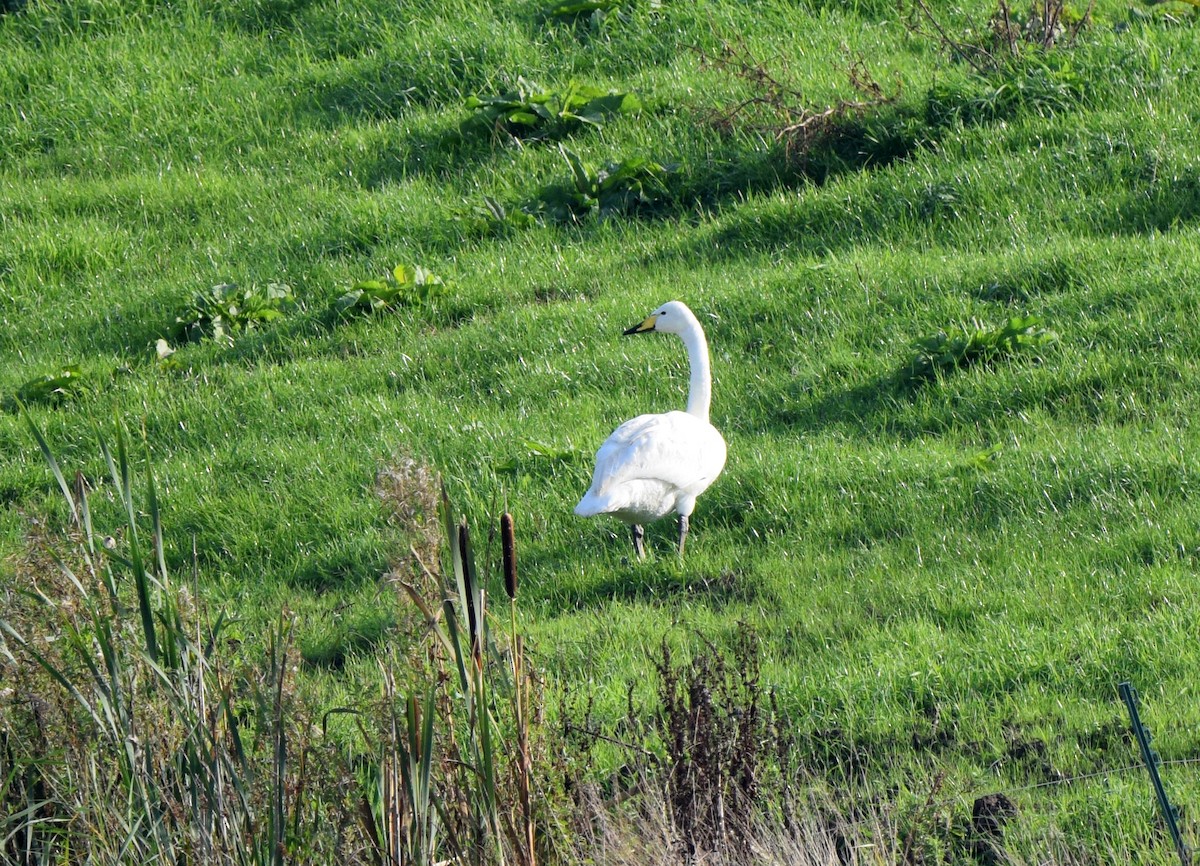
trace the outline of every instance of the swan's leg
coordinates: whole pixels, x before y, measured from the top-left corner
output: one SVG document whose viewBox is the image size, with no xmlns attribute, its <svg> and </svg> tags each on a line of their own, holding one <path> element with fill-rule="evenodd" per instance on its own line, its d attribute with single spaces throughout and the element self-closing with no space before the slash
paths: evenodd
<svg viewBox="0 0 1200 866">
<path fill-rule="evenodd" d="M 644 527 L 638 524 L 631 524 L 631 533 L 634 549 L 639 559 L 645 559 L 644 534 Z"/>
<path fill-rule="evenodd" d="M 679 519 L 679 531 L 678 554 L 682 558 L 686 539 L 689 529 L 689 519 L 687 515 L 680 514 Z"/>
</svg>

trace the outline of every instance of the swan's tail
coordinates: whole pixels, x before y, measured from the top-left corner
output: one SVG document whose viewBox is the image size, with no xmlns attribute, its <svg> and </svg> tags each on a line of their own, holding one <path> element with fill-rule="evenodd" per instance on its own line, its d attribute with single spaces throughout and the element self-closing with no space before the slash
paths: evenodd
<svg viewBox="0 0 1200 866">
<path fill-rule="evenodd" d="M 574 512 L 577 516 L 586 517 L 594 516 L 605 513 L 609 510 L 604 501 L 593 492 L 589 491 L 574 508 Z"/>
</svg>

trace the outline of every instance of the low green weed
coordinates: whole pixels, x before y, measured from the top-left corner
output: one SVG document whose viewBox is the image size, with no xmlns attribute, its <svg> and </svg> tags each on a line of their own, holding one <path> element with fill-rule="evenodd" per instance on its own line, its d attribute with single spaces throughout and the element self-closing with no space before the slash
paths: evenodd
<svg viewBox="0 0 1200 866">
<path fill-rule="evenodd" d="M 1057 340 L 1058 334 L 1044 327 L 1037 316 L 1011 318 L 1002 326 L 991 329 L 982 328 L 976 323 L 974 327 L 965 329 L 954 329 L 918 341 L 916 353 L 905 369 L 905 377 L 914 382 L 930 379 L 958 368 L 1018 354 L 1034 354 Z"/>
<path fill-rule="evenodd" d="M 559 148 L 571 171 L 571 184 L 548 187 L 530 210 L 533 215 L 559 222 L 578 222 L 590 216 L 605 218 L 637 212 L 644 213 L 667 204 L 672 196 L 667 179 L 678 170 L 677 164 L 662 164 L 645 157 L 635 157 L 598 168 L 588 163 L 567 148 Z"/>
<path fill-rule="evenodd" d="M 174 339 L 196 342 L 207 339 L 225 345 L 231 345 L 236 335 L 255 330 L 261 325 L 278 321 L 296 305 L 290 285 L 271 282 L 265 289 L 254 287 L 239 288 L 236 284 L 222 283 L 196 295 L 181 315 L 176 318 L 173 335 Z"/>
<path fill-rule="evenodd" d="M 465 237 L 480 238 L 502 237 L 528 227 L 537 221 L 528 212 L 518 207 L 507 207 L 492 196 L 484 195 L 482 204 L 462 208 L 452 216 L 452 220 Z"/>
<path fill-rule="evenodd" d="M 629 5 L 628 0 L 564 0 L 564 2 L 556 2 L 549 5 L 546 9 L 546 15 L 553 18 L 573 18 L 583 15 L 605 15 L 625 8 Z"/>
<path fill-rule="evenodd" d="M 935 82 L 926 94 L 926 120 L 931 126 L 938 127 L 959 124 L 967 126 L 1009 119 L 1024 114 L 1049 117 L 1077 106 L 1084 93 L 1084 82 L 1069 62 L 1060 57 L 1052 61 L 1043 58 L 1029 58 L 1007 64 L 1001 68 L 970 76 L 964 80 Z"/>
<path fill-rule="evenodd" d="M 390 273 L 379 279 L 362 280 L 355 283 L 350 291 L 337 297 L 332 304 L 337 313 L 363 312 L 380 312 L 403 306 L 415 306 L 428 305 L 444 292 L 448 285 L 444 279 L 422 267 L 399 264 Z"/>
<path fill-rule="evenodd" d="M 554 464 L 578 464 L 586 461 L 591 456 L 576 448 L 553 445 L 530 439 L 520 439 L 516 444 L 520 447 L 519 455 L 497 463 L 497 470 L 511 472 L 533 464 L 547 465 Z"/>
<path fill-rule="evenodd" d="M 58 370 L 29 380 L 19 387 L 14 394 L 5 399 L 3 404 L 6 411 L 15 411 L 20 404 L 60 405 L 66 402 L 84 386 L 86 379 L 78 365 L 65 365 Z"/>
<path fill-rule="evenodd" d="M 616 115 L 632 115 L 643 109 L 640 99 L 633 94 L 574 83 L 563 91 L 546 89 L 523 78 L 519 78 L 515 89 L 496 96 L 471 96 L 466 101 L 466 107 L 476 113 L 464 124 L 467 129 L 480 126 L 518 138 L 543 138 L 559 136 L 582 126 L 598 128 L 609 118 Z"/>
<path fill-rule="evenodd" d="M 1200 5 L 1192 0 L 1165 0 L 1165 2 L 1148 2 L 1145 9 L 1137 6 L 1130 6 L 1129 11 L 1130 19 L 1134 21 L 1147 21 L 1162 26 L 1172 26 L 1192 24 L 1200 17 Z"/>
<path fill-rule="evenodd" d="M 612 32 L 611 27 L 617 23 L 623 24 L 631 22 L 635 6 L 634 0 L 554 0 L 540 12 L 539 18 L 544 22 L 567 24 L 582 40 L 606 32 Z M 655 10 L 661 7 L 661 0 L 649 0 L 644 7 Z"/>
</svg>

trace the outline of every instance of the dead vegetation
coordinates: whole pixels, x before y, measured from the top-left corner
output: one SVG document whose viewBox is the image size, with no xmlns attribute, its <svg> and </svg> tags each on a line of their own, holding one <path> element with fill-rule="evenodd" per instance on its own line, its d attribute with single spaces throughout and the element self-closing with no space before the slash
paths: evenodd
<svg viewBox="0 0 1200 866">
<path fill-rule="evenodd" d="M 887 88 L 875 77 L 863 58 L 846 55 L 843 71 L 852 95 L 829 102 L 814 100 L 790 73 L 785 57 L 758 58 L 742 43 L 725 43 L 715 56 L 701 55 L 702 66 L 737 82 L 746 95 L 704 114 L 704 122 L 724 133 L 750 135 L 779 148 L 779 165 L 819 181 L 835 172 L 885 165 L 939 139 L 942 118 L 953 117 L 993 118 L 1025 109 L 1044 113 L 1061 110 L 1079 100 L 1079 77 L 1056 55 L 1074 46 L 1091 20 L 1093 0 L 1080 12 L 1063 0 L 1032 0 L 1027 8 L 1019 8 L 1007 0 L 999 0 L 996 10 L 981 26 L 967 27 L 949 21 L 949 13 L 931 6 L 926 0 L 900 0 L 904 22 L 909 31 L 934 43 L 946 56 L 970 70 L 965 81 L 935 80 L 922 99 L 905 99 L 899 79 Z"/>
<path fill-rule="evenodd" d="M 424 595 L 434 595 L 441 591 L 437 573 L 443 533 L 440 512 L 441 483 L 436 471 L 426 464 L 406 455 L 398 454 L 376 472 L 374 491 L 384 511 L 387 524 L 394 534 L 393 548 L 395 552 L 384 580 L 396 589 L 402 600 L 400 610 L 408 614 L 401 631 L 406 634 L 414 633 L 419 623 L 416 613 L 401 590 L 402 583 L 409 583 Z"/>
<path fill-rule="evenodd" d="M 1032 51 L 1044 54 L 1058 48 L 1069 48 L 1077 42 L 1080 33 L 1090 22 L 1095 0 L 1090 0 L 1085 10 L 1079 13 L 1067 5 L 1066 0 L 1033 0 L 1026 9 L 1017 9 L 1006 0 L 999 0 L 997 9 L 984 28 L 975 33 L 955 35 L 951 26 L 924 0 L 904 0 L 908 3 L 905 20 L 910 31 L 935 41 L 952 59 L 967 63 L 977 74 L 986 75 Z"/>
<path fill-rule="evenodd" d="M 841 99 L 831 105 L 815 107 L 802 90 L 787 82 L 786 64 L 779 58 L 774 59 L 782 71 L 776 72 L 765 62 L 754 57 L 744 45 L 726 43 L 715 57 L 701 56 L 702 63 L 709 69 L 731 76 L 744 84 L 749 92 L 746 97 L 709 113 L 705 121 L 718 130 L 729 133 L 739 130 L 757 135 L 778 145 L 788 163 L 804 168 L 813 152 L 842 134 L 848 121 L 858 119 L 896 102 L 900 95 L 899 87 L 889 95 L 871 74 L 862 58 L 852 58 L 845 69 L 850 87 L 858 95 L 858 99 Z"/>
</svg>

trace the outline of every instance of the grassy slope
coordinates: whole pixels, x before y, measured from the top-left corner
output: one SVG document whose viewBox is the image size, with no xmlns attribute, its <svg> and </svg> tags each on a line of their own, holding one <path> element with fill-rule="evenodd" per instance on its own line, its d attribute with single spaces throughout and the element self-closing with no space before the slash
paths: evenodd
<svg viewBox="0 0 1200 866">
<path fill-rule="evenodd" d="M 1200 756 L 1194 688 L 1198 511 L 1193 492 L 1197 368 L 1200 186 L 1194 28 L 1137 24 L 1118 31 L 1128 9 L 1111 4 L 1072 59 L 1087 96 L 1070 111 L 949 129 L 907 160 L 812 183 L 779 181 L 754 139 L 723 139 L 695 121 L 737 89 L 690 51 L 741 34 L 760 57 L 780 53 L 817 105 L 844 93 L 841 45 L 866 56 L 881 82 L 898 76 L 914 106 L 932 82 L 965 79 L 883 9 L 813 10 L 797 4 L 669 3 L 598 33 L 542 22 L 532 3 L 243 2 L 226 4 L 40 3 L 0 21 L 0 280 L 0 395 L 63 363 L 81 363 L 93 388 L 63 409 L 33 408 L 64 464 L 100 475 L 91 425 L 145 425 L 177 569 L 187 568 L 194 542 L 207 591 L 243 612 L 250 632 L 284 603 L 299 612 L 312 657 L 370 643 L 395 618 L 391 596 L 376 585 L 396 543 L 370 490 L 373 472 L 397 450 L 435 462 L 477 521 L 505 496 L 521 524 L 526 618 L 553 678 L 587 682 L 611 712 L 645 671 L 661 634 L 722 636 L 746 620 L 763 636 L 767 669 L 816 764 L 866 755 L 868 771 L 923 791 L 933 770 L 948 770 L 952 795 L 1023 785 L 1130 763 L 1114 684 L 1135 680 L 1166 758 Z M 569 143 L 593 161 L 639 154 L 682 161 L 697 204 L 666 220 L 531 229 L 492 241 L 454 218 L 489 195 L 515 204 L 566 173 L 554 148 L 454 144 L 463 98 L 519 74 L 556 86 L 576 79 L 637 90 L 650 108 Z M 714 419 L 731 444 L 727 474 L 700 502 L 686 563 L 672 561 L 666 524 L 650 529 L 657 559 L 630 567 L 618 526 L 573 519 L 569 509 L 588 482 L 590 452 L 621 418 L 682 403 L 687 373 L 671 340 L 620 341 L 618 332 L 670 296 L 685 299 L 707 323 L 716 372 Z M 175 371 L 156 367 L 150 347 L 195 292 L 222 281 L 292 284 L 302 308 L 284 324 L 227 349 L 183 347 Z M 973 368 L 912 391 L 891 380 L 916 339 L 975 318 L 992 325 L 1026 311 L 1043 317 L 1062 337 L 1044 360 Z M 1149 859 L 1150 803 L 1140 776 L 1022 794 L 1032 844 L 1055 822 L 1073 845 L 1123 847 Z M 331 326 L 323 314 L 331 296 L 401 260 L 421 263 L 457 283 L 437 308 Z M 0 550 L 20 549 L 25 517 L 51 507 L 50 479 L 19 418 L 0 414 Z M 1199 792 L 1184 769 L 1169 780 L 1186 804 Z M 1000 445 L 990 469 L 975 458 Z"/>
</svg>

